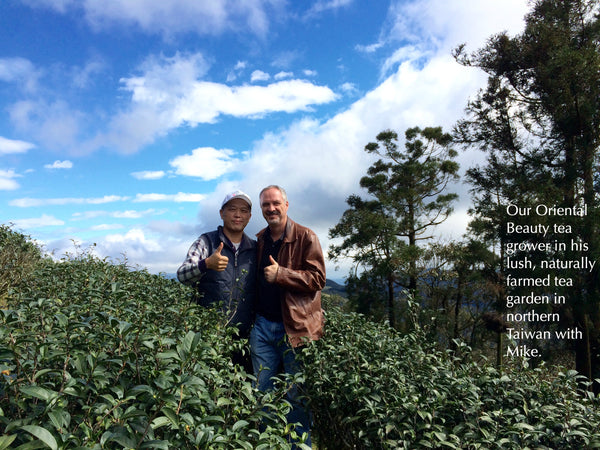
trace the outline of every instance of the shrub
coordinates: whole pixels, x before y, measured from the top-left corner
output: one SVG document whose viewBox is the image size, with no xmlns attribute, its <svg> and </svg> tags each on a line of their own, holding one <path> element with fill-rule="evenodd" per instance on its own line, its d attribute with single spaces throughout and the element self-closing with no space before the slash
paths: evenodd
<svg viewBox="0 0 600 450">
<path fill-rule="evenodd" d="M 175 281 L 84 255 L 61 262 L 38 258 L 25 283 L 13 284 L 0 315 L 0 448 L 105 449 L 121 448 L 208 449 L 285 449 L 294 431 L 284 418 L 290 406 L 284 399 L 289 383 L 303 380 L 304 391 L 314 416 L 313 432 L 320 449 L 464 448 L 469 449 L 575 449 L 600 447 L 600 402 L 575 372 L 542 367 L 533 370 L 518 364 L 504 374 L 484 363 L 477 364 L 464 344 L 452 352 L 442 352 L 426 339 L 426 334 L 420 327 L 403 336 L 384 325 L 374 323 L 357 314 L 345 314 L 337 306 L 327 306 L 326 335 L 303 351 L 306 371 L 295 379 L 284 379 L 278 390 L 262 395 L 252 385 L 253 377 L 231 363 L 230 354 L 246 343 L 233 339 L 235 329 L 226 327 L 223 315 L 189 302 L 193 291 Z M 10 242 L 22 242 L 11 232 L 5 234 Z M 39 257 L 30 249 L 31 260 Z"/>
<path fill-rule="evenodd" d="M 292 429 L 285 421 L 285 413 L 289 407 L 280 390 L 263 396 L 252 387 L 252 377 L 231 362 L 229 354 L 244 343 L 231 338 L 236 329 L 224 327 L 224 319 L 218 312 L 199 307 L 189 302 L 191 291 L 179 283 L 141 271 L 132 272 L 124 264 L 113 264 L 86 256 L 62 263 L 47 261 L 39 265 L 29 288 L 0 312 L 0 423 L 4 431 L 0 441 L 0 448 L 85 448 L 175 448 L 179 449 L 214 448 L 289 448 L 287 441 Z M 259 426 L 268 413 L 270 425 L 261 430 Z"/>
<path fill-rule="evenodd" d="M 31 242 L 27 237 L 19 233 L 13 231 L 9 225 L 0 225 L 0 307 L 4 304 L 8 295 L 13 289 L 16 286 L 31 273 L 41 258 L 41 253 L 38 247 Z"/>
<path fill-rule="evenodd" d="M 581 378 L 573 371 L 519 368 L 503 375 L 491 366 L 474 362 L 467 347 L 461 345 L 455 353 L 439 351 L 424 338 L 425 334 L 421 328 L 403 337 L 384 325 L 374 323 L 357 314 L 345 314 L 336 308 L 327 308 L 327 330 L 323 339 L 308 347 L 305 356 L 307 364 L 305 390 L 315 421 L 314 431 L 321 448 L 342 449 L 451 448 L 511 449 L 534 448 L 573 449 L 600 447 L 600 414 L 598 397 L 582 388 Z"/>
</svg>

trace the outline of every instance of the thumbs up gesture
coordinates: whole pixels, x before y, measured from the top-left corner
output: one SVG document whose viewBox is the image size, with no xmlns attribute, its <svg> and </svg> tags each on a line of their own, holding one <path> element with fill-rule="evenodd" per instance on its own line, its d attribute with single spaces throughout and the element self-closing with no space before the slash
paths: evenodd
<svg viewBox="0 0 600 450">
<path fill-rule="evenodd" d="M 279 267 L 278 263 L 277 263 L 271 255 L 269 255 L 269 258 L 271 265 L 266 266 L 264 270 L 265 277 L 266 281 L 270 283 L 274 283 L 276 280 L 277 274 Z"/>
<path fill-rule="evenodd" d="M 212 255 L 205 259 L 206 267 L 209 269 L 217 271 L 223 271 L 226 269 L 228 262 L 228 257 L 222 255 L 221 252 L 223 248 L 223 242 L 221 242 L 219 246 Z"/>
</svg>

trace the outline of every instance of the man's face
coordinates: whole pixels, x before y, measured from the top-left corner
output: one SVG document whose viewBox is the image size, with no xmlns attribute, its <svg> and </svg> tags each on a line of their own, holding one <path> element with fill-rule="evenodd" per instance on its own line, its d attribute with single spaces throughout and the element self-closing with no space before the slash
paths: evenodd
<svg viewBox="0 0 600 450">
<path fill-rule="evenodd" d="M 288 202 L 284 200 L 281 193 L 278 189 L 272 188 L 263 192 L 260 198 L 260 204 L 263 215 L 268 224 L 277 226 L 284 223 L 287 219 Z"/>
<path fill-rule="evenodd" d="M 242 232 L 251 218 L 251 211 L 249 205 L 244 200 L 235 198 L 231 200 L 221 209 L 220 214 L 223 221 L 223 226 L 226 230 L 234 232 Z"/>
</svg>

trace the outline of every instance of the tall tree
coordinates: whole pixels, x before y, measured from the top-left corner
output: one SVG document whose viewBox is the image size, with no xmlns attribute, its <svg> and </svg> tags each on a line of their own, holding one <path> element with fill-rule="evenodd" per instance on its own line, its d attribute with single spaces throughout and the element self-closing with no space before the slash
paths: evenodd
<svg viewBox="0 0 600 450">
<path fill-rule="evenodd" d="M 600 39 L 599 1 L 595 0 L 536 0 L 526 19 L 526 27 L 521 35 L 511 38 L 504 33 L 491 37 L 486 47 L 469 56 L 459 47 L 456 56 L 460 62 L 482 69 L 489 75 L 488 86 L 468 108 L 468 117 L 456 128 L 463 142 L 476 145 L 490 153 L 490 163 L 497 162 L 496 168 L 472 173 L 476 189 L 486 189 L 485 183 L 510 172 L 508 187 L 500 190 L 525 205 L 543 203 L 564 207 L 587 206 L 588 215 L 581 217 L 554 218 L 554 222 L 562 219 L 573 228 L 572 236 L 588 243 L 588 255 L 595 261 L 600 257 L 600 243 L 598 233 L 598 146 L 600 139 Z M 600 377 L 600 308 L 598 271 L 587 273 L 580 271 L 567 274 L 574 280 L 574 286 L 569 289 L 566 316 L 572 317 L 571 324 L 584 331 L 585 338 L 575 341 L 576 369 L 591 379 Z M 501 225 L 502 217 L 498 214 L 482 219 Z M 555 256 L 570 259 L 576 256 L 570 249 Z M 480 206 L 480 212 L 485 214 L 484 207 Z"/>
<path fill-rule="evenodd" d="M 447 184 L 456 178 L 459 166 L 454 160 L 458 153 L 451 148 L 452 140 L 450 134 L 444 133 L 440 127 L 406 129 L 404 152 L 398 149 L 398 134 L 390 129 L 377 134 L 376 141 L 366 145 L 365 150 L 380 157 L 367 171 L 367 175 L 360 179 L 360 186 L 368 191 L 369 199 L 365 200 L 356 195 L 350 196 L 347 201 L 350 208 L 345 211 L 339 223 L 330 230 L 330 238 L 344 237 L 343 243 L 330 247 L 330 257 L 336 259 L 342 256 L 349 256 L 353 258 L 356 270 L 367 270 L 385 280 L 387 288 L 387 307 L 390 324 L 395 326 L 394 299 L 397 288 L 402 287 L 416 293 L 420 252 L 419 241 L 431 238 L 431 228 L 443 222 L 452 211 L 452 204 L 457 198 L 456 194 L 446 192 Z"/>
</svg>

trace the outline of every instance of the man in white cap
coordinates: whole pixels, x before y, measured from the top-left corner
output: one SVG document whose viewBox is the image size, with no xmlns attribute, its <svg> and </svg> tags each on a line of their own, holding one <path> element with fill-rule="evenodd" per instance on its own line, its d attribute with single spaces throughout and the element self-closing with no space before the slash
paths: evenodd
<svg viewBox="0 0 600 450">
<path fill-rule="evenodd" d="M 239 338 L 247 338 L 253 321 L 256 273 L 256 243 L 243 232 L 251 217 L 252 202 L 247 194 L 238 190 L 227 195 L 222 203 L 220 214 L 223 224 L 217 230 L 202 234 L 191 246 L 185 260 L 178 270 L 177 275 L 180 282 L 194 286 L 198 292 L 198 303 L 204 306 L 219 305 L 226 315 L 229 325 L 239 327 Z M 252 373 L 252 366 L 248 355 L 234 354 L 233 359 L 234 363 L 240 364 L 248 373 Z"/>
</svg>

